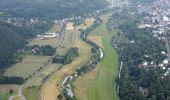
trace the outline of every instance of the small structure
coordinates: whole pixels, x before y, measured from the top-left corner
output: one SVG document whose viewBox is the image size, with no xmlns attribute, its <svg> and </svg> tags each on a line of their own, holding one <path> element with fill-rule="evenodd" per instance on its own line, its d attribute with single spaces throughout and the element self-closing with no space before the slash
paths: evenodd
<svg viewBox="0 0 170 100">
<path fill-rule="evenodd" d="M 56 38 L 60 36 L 58 33 L 47 33 L 44 35 L 37 35 L 38 38 L 45 39 L 49 39 Z"/>
<path fill-rule="evenodd" d="M 168 64 L 168 59 L 164 59 L 166 60 L 163 60 L 163 64 Z"/>
</svg>

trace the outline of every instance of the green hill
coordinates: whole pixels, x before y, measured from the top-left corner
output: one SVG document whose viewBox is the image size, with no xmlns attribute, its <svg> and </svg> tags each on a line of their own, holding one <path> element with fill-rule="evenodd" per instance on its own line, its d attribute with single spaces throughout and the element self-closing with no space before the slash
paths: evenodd
<svg viewBox="0 0 170 100">
<path fill-rule="evenodd" d="M 0 22 L 0 71 L 2 71 L 2 69 L 6 69 L 4 68 L 16 62 L 15 56 L 14 53 L 16 50 L 20 48 L 26 43 L 23 37 L 22 37 L 17 33 L 17 29 L 16 28 L 14 29 L 9 28 L 7 24 Z"/>
<path fill-rule="evenodd" d="M 26 17 L 36 17 L 41 18 L 52 19 L 63 18 L 72 16 L 77 15 L 82 15 L 86 13 L 91 12 L 98 9 L 104 8 L 107 4 L 106 0 L 0 0 L 0 12 L 2 12 L 6 14 L 11 16 Z"/>
</svg>

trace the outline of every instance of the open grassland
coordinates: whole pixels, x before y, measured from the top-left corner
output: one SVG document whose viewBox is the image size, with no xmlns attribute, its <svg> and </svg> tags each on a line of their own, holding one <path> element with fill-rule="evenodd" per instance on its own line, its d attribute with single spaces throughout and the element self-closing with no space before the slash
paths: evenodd
<svg viewBox="0 0 170 100">
<path fill-rule="evenodd" d="M 56 97 L 60 94 L 62 90 L 61 87 L 61 83 L 64 78 L 68 75 L 73 73 L 77 67 L 79 67 L 81 65 L 85 64 L 89 59 L 91 55 L 91 50 L 90 46 L 85 43 L 85 42 L 80 39 L 80 32 L 77 30 L 82 29 L 84 29 L 91 25 L 92 25 L 93 21 L 90 20 L 92 19 L 87 19 L 89 20 L 85 20 L 87 21 L 85 22 L 89 24 L 85 26 L 83 25 L 77 26 L 76 29 L 75 33 L 76 35 L 75 42 L 73 46 L 79 48 L 79 57 L 78 57 L 70 64 L 64 66 L 59 70 L 55 72 L 54 73 L 44 85 L 43 87 L 41 97 L 42 95 L 42 100 L 56 100 Z"/>
<path fill-rule="evenodd" d="M 108 31 L 107 26 L 106 28 L 106 23 L 110 15 L 110 12 L 109 14 L 103 15 L 101 18 L 103 19 L 104 23 L 95 30 L 93 32 L 94 34 L 98 34 L 101 35 L 104 48 L 105 57 L 99 69 L 98 74 L 93 85 L 92 86 L 90 90 L 90 99 L 93 100 L 116 100 L 118 99 L 116 93 L 116 83 L 115 81 L 117 76 L 118 66 L 118 56 L 116 52 L 113 48 L 110 43 L 112 35 L 113 35 L 111 31 Z"/>
<path fill-rule="evenodd" d="M 102 37 L 101 36 L 91 35 L 92 36 L 88 36 L 88 39 L 93 41 L 94 42 L 102 48 L 103 48 L 102 39 Z"/>
<path fill-rule="evenodd" d="M 42 39 L 36 38 L 32 40 L 31 40 L 28 45 L 30 46 L 37 45 L 42 46 L 47 45 L 51 45 L 49 46 L 55 47 L 60 43 L 60 39 L 56 38 L 52 39 Z"/>
<path fill-rule="evenodd" d="M 98 67 L 100 68 L 96 68 L 91 72 L 83 76 L 78 78 L 73 84 L 74 88 L 74 92 L 78 100 L 118 100 L 117 96 L 116 95 L 116 83 L 115 81 L 117 76 L 118 66 L 118 56 L 116 52 L 112 47 L 110 43 L 112 35 L 113 32 L 107 30 L 106 25 L 105 25 L 108 19 L 111 14 L 110 13 L 102 16 L 101 17 L 104 22 L 103 23 L 103 24 L 98 27 L 93 31 L 92 30 L 91 36 L 87 37 L 97 43 L 99 45 L 101 45 L 101 42 L 97 40 L 94 38 L 95 36 L 99 37 L 100 36 L 102 41 L 102 46 L 104 50 L 105 56 L 105 57 L 100 65 Z"/>
<path fill-rule="evenodd" d="M 34 86 L 32 87 L 31 87 L 24 89 L 24 94 L 27 98 L 27 100 L 38 100 L 38 95 L 39 97 L 38 93 L 39 95 L 39 88 Z"/>
<path fill-rule="evenodd" d="M 97 75 L 98 69 L 99 71 L 99 67 L 98 65 L 95 69 L 88 73 L 84 75 L 80 76 L 74 81 L 73 81 L 72 85 L 73 85 L 74 94 L 75 94 L 77 100 L 91 100 L 89 99 L 90 97 L 90 92 L 89 91 L 94 82 L 95 79 Z"/>
<path fill-rule="evenodd" d="M 12 66 L 8 69 L 7 70 L 6 72 L 5 70 L 4 76 L 16 76 L 26 78 L 33 74 L 35 72 L 41 67 L 45 65 L 44 64 L 48 61 L 50 57 L 48 56 L 35 56 L 29 55 L 25 57 L 24 57 L 22 61 L 22 62 L 16 64 Z"/>
<path fill-rule="evenodd" d="M 47 31 L 48 33 L 53 32 L 51 33 L 56 32 L 57 33 L 61 31 L 63 26 L 56 24 L 54 24 L 54 25 L 51 29 Z"/>
<path fill-rule="evenodd" d="M 17 96 L 12 99 L 13 100 L 21 100 L 23 99 L 19 96 Z"/>
</svg>

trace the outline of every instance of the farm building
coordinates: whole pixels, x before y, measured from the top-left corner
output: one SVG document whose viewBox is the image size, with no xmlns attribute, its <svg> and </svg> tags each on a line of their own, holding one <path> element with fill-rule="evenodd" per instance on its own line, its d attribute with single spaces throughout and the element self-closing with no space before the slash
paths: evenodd
<svg viewBox="0 0 170 100">
<path fill-rule="evenodd" d="M 47 33 L 44 35 L 37 35 L 37 37 L 43 39 L 47 39 L 56 38 L 60 36 L 58 33 Z"/>
</svg>

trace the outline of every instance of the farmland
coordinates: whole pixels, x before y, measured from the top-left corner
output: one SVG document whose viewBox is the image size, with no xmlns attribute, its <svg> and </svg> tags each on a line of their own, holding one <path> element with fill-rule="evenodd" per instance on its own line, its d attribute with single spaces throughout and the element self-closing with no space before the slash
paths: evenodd
<svg viewBox="0 0 170 100">
<path fill-rule="evenodd" d="M 58 64 L 55 64 L 47 63 L 49 64 L 45 65 L 43 69 L 32 78 L 28 81 L 27 82 L 24 87 L 24 91 L 23 91 L 25 96 L 26 96 L 28 100 L 36 100 L 40 98 L 39 93 L 40 95 L 41 88 L 43 84 L 50 75 L 62 65 Z M 48 39 L 47 40 L 41 39 L 36 38 L 32 40 L 32 42 L 28 45 L 50 45 L 54 47 L 57 47 L 57 53 L 53 55 L 55 56 L 57 54 L 64 55 L 67 51 L 69 48 L 69 47 L 65 45 L 68 45 L 72 39 L 73 38 L 69 38 L 69 35 L 74 33 L 68 33 L 65 31 L 61 31 L 62 28 L 64 28 L 60 26 L 55 24 L 48 32 L 60 32 L 63 36 L 65 38 L 62 38 Z M 39 41 L 37 42 L 34 41 Z"/>
<path fill-rule="evenodd" d="M 91 72 L 79 78 L 73 83 L 74 89 L 75 94 L 78 100 L 116 100 L 118 99 L 116 95 L 116 82 L 115 82 L 117 74 L 118 66 L 118 56 L 116 52 L 112 47 L 110 44 L 110 40 L 112 35 L 112 32 L 107 30 L 106 25 L 105 25 L 110 15 L 110 13 L 102 16 L 101 17 L 104 22 L 103 23 L 103 24 L 98 27 L 93 31 L 91 32 L 91 36 L 89 36 L 89 39 L 91 39 L 97 43 L 97 44 L 101 45 L 101 43 L 97 40 L 96 42 L 96 39 L 90 37 L 99 36 L 101 36 L 103 48 L 104 49 L 105 57 L 102 63 L 96 68 Z M 85 93 L 86 95 L 83 94 Z"/>
<path fill-rule="evenodd" d="M 52 72 L 58 69 L 60 65 L 52 64 L 50 64 L 46 66 L 41 72 L 34 76 L 34 78 L 33 78 L 26 83 L 28 84 L 25 84 L 24 93 L 24 94 L 27 98 L 29 100 L 37 100 L 39 98 L 39 94 L 41 89 L 41 87 L 43 83 L 44 81 L 45 83 L 45 79 L 48 78 L 49 75 L 53 73 Z"/>
<path fill-rule="evenodd" d="M 55 47 L 60 43 L 61 39 L 60 38 L 56 38 L 52 39 L 54 38 L 50 39 L 45 39 L 35 38 L 31 40 L 30 41 L 28 44 L 29 46 L 36 45 L 42 46 L 43 45 L 50 45 L 54 47 Z M 61 31 L 63 26 L 56 24 L 54 24 L 54 25 L 51 29 L 46 32 L 48 33 L 57 33 Z"/>
<path fill-rule="evenodd" d="M 80 39 L 80 31 L 77 30 L 82 29 L 84 29 L 91 25 L 92 25 L 92 24 L 94 20 L 92 19 L 88 19 L 85 21 L 86 25 L 86 26 L 83 24 L 79 26 L 76 26 L 75 32 L 76 36 L 75 42 L 76 41 L 73 46 L 74 47 L 80 48 L 79 49 L 79 57 L 78 57 L 71 63 L 62 67 L 61 69 L 55 72 L 54 73 L 44 85 L 43 87 L 41 97 L 42 95 L 42 100 L 56 100 L 56 97 L 62 92 L 61 85 L 62 80 L 66 77 L 66 75 L 72 74 L 78 66 L 79 66 L 86 63 L 90 57 L 91 53 L 90 46 L 89 46 L 84 42 Z"/>
<path fill-rule="evenodd" d="M 20 77 L 27 78 L 35 72 L 41 67 L 45 65 L 44 64 L 48 61 L 50 57 L 48 56 L 37 56 L 27 55 L 27 56 L 23 58 L 22 62 L 20 62 L 14 65 L 8 69 L 7 70 L 4 74 L 4 76 L 16 76 Z"/>
</svg>

